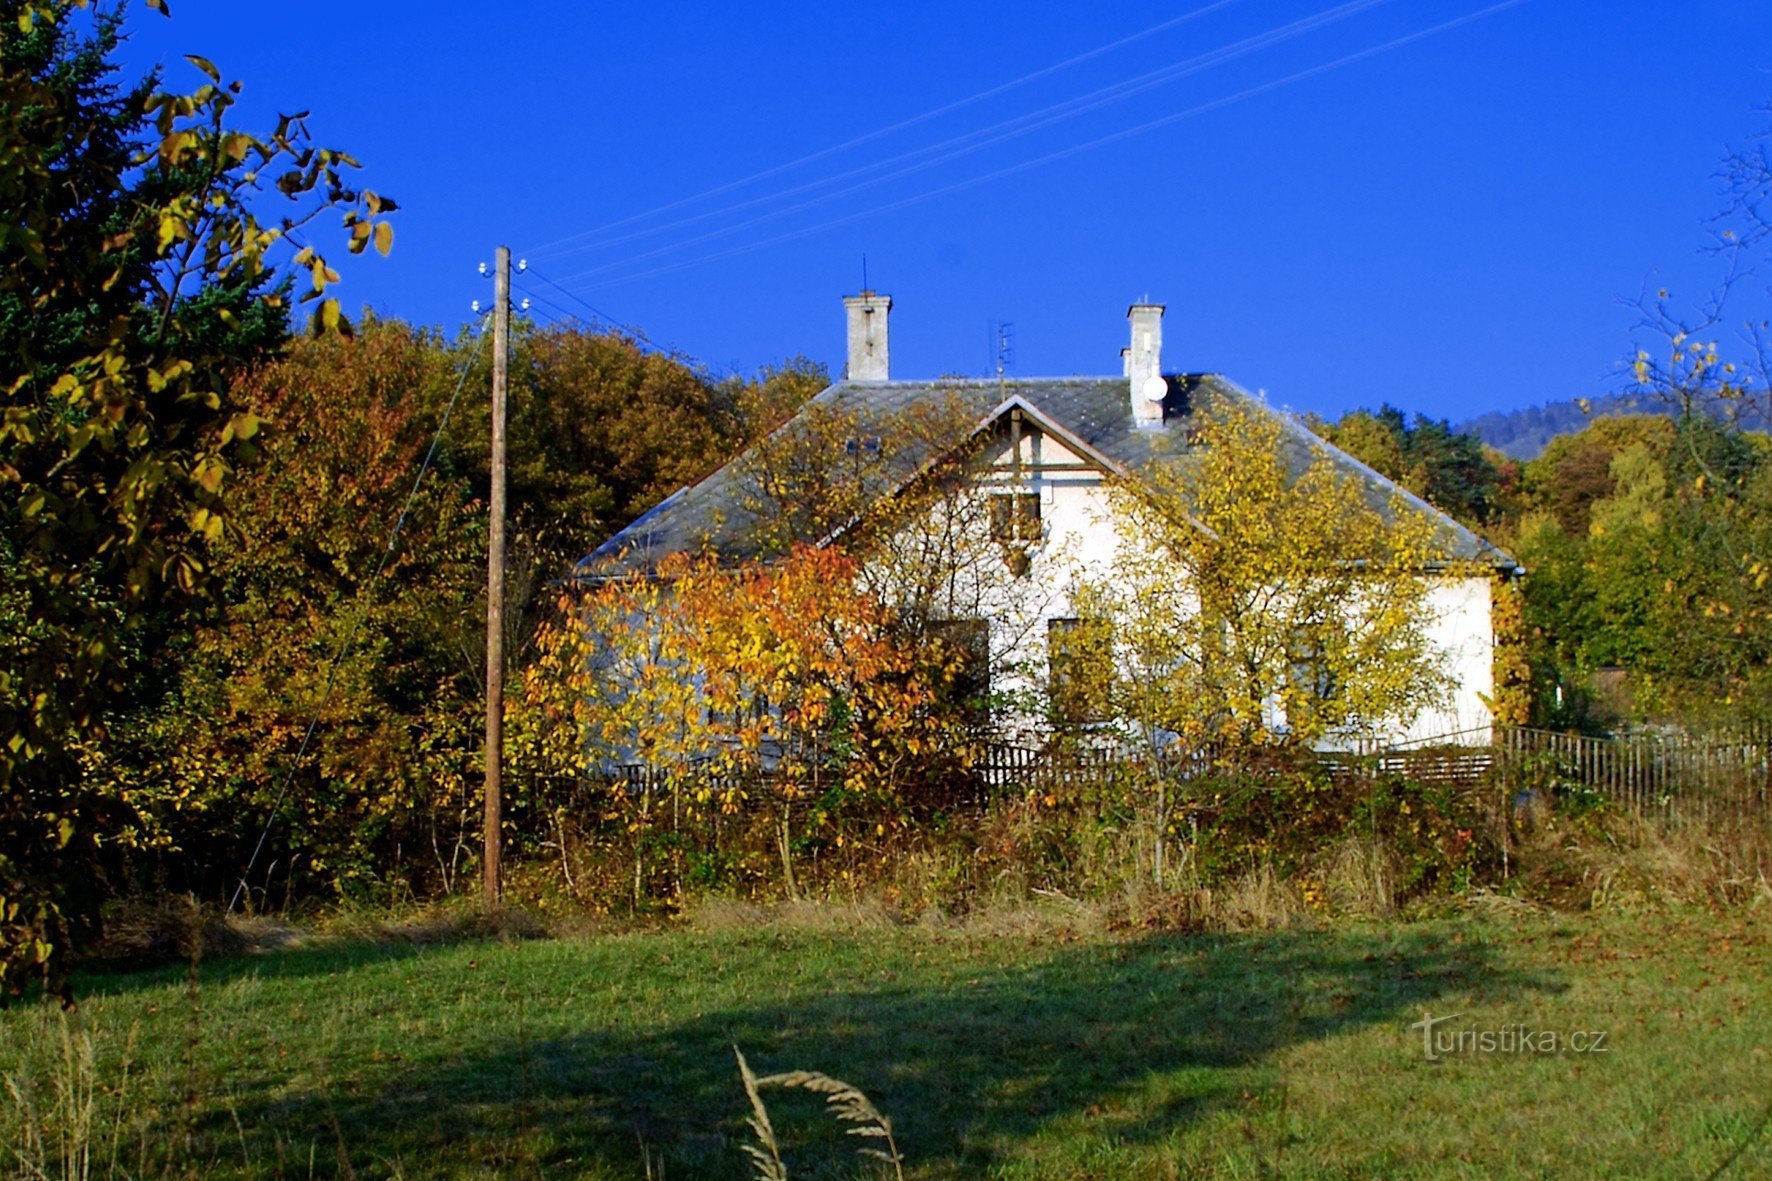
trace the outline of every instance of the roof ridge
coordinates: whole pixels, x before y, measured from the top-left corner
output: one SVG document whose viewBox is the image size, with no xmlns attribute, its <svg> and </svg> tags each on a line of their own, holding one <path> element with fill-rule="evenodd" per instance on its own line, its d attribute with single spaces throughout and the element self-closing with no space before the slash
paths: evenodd
<svg viewBox="0 0 1772 1181">
<path fill-rule="evenodd" d="M 1311 443 L 1326 449 L 1350 466 L 1421 510 L 1449 525 L 1454 532 L 1475 543 L 1479 550 L 1504 558 L 1515 567 L 1519 566 L 1517 558 L 1424 497 L 1405 487 L 1312 429 L 1290 410 L 1273 406 L 1230 379 L 1215 374 L 1228 390 L 1260 406 L 1279 420 L 1286 429 L 1306 436 Z"/>
<path fill-rule="evenodd" d="M 1073 374 L 1060 376 L 984 377 L 959 376 L 855 382 L 844 379 L 831 384 L 830 389 L 842 388 L 859 390 L 876 389 L 940 387 L 987 388 L 1003 385 L 1034 384 L 1048 385 L 1061 384 L 1098 384 L 1128 381 L 1124 375 L 1107 376 Z M 1170 376 L 1195 376 L 1190 374 L 1176 374 Z"/>
<path fill-rule="evenodd" d="M 767 436 L 772 439 L 793 430 L 802 413 L 814 406 L 843 411 L 855 409 L 887 415 L 950 393 L 975 410 L 980 426 L 993 421 L 1012 403 L 1020 402 L 1057 427 L 1056 435 L 1070 447 L 1078 444 L 1107 461 L 1110 468 L 1128 472 L 1155 458 L 1150 439 L 1164 432 L 1135 429 L 1129 420 L 1131 409 L 1125 376 L 1072 375 L 1064 377 L 946 378 L 912 381 L 858 382 L 839 381 L 828 384 Z M 1277 419 L 1294 447 L 1301 444 L 1326 456 L 1342 471 L 1361 477 L 1374 498 L 1388 493 L 1414 511 L 1427 514 L 1462 557 L 1518 568 L 1518 559 L 1482 535 L 1322 437 L 1292 413 L 1275 406 L 1218 372 L 1166 374 L 1196 390 L 1242 400 Z M 648 552 L 655 543 L 667 551 L 697 543 L 691 535 L 697 527 L 725 533 L 745 514 L 731 500 L 749 447 L 693 483 L 681 488 L 609 537 L 578 564 L 581 569 L 595 559 L 619 558 L 637 543 Z"/>
</svg>

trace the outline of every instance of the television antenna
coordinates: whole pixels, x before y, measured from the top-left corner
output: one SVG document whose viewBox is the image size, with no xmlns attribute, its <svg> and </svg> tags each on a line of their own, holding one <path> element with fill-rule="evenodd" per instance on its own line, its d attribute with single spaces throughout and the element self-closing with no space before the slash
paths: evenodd
<svg viewBox="0 0 1772 1181">
<path fill-rule="evenodd" d="M 1014 359 L 1014 323 L 1005 321 L 996 321 L 994 328 L 994 348 L 995 372 L 1000 384 L 1006 384 L 1006 374 Z"/>
</svg>

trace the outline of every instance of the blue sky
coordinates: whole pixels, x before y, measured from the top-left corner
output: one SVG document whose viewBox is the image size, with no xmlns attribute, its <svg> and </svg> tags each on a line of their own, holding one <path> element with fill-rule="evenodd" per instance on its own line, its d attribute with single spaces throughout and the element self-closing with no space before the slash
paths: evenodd
<svg viewBox="0 0 1772 1181">
<path fill-rule="evenodd" d="M 1525 0 L 1406 44 L 1390 43 L 1488 8 L 1484 0 L 1252 0 L 1142 5 L 571 4 L 172 0 L 173 20 L 138 11 L 128 59 L 166 64 L 171 83 L 200 81 L 180 55 L 200 52 L 246 83 L 245 117 L 308 108 L 317 139 L 358 155 L 368 184 L 401 200 L 393 258 L 350 261 L 341 299 L 418 322 L 454 327 L 491 291 L 474 269 L 503 241 L 531 259 L 538 315 L 602 311 L 722 370 L 747 370 L 800 353 L 841 367 L 841 296 L 860 287 L 864 253 L 873 286 L 892 295 L 894 376 L 985 372 L 993 320 L 1014 322 L 1016 374 L 1116 373 L 1128 303 L 1145 296 L 1166 303 L 1165 367 L 1219 371 L 1289 407 L 1329 414 L 1384 401 L 1451 419 L 1610 389 L 1635 315 L 1620 302 L 1650 284 L 1699 297 L 1716 276 L 1702 224 L 1719 207 L 1718 160 L 1772 123 L 1772 8 L 1762 0 Z M 1169 68 L 1146 89 L 993 144 L 962 138 L 1110 88 Z M 604 228 L 931 112 L 932 118 L 643 219 Z M 950 140 L 965 153 L 884 180 Z"/>
</svg>

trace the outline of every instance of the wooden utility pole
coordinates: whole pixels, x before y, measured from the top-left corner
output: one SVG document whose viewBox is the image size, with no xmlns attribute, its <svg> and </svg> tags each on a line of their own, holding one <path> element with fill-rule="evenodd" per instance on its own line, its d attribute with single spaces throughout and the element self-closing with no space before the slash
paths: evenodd
<svg viewBox="0 0 1772 1181">
<path fill-rule="evenodd" d="M 492 363 L 487 635 L 486 640 L 486 683 L 484 825 L 484 904 L 490 909 L 499 905 L 501 889 L 502 739 L 504 676 L 504 597 L 506 498 L 505 436 L 510 316 L 510 250 L 502 246 L 497 249 L 494 282 L 494 347 Z"/>
</svg>

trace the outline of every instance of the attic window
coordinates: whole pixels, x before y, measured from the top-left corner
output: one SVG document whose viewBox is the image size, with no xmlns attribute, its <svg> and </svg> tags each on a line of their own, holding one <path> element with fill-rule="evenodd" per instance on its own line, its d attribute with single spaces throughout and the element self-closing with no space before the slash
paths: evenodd
<svg viewBox="0 0 1772 1181">
<path fill-rule="evenodd" d="M 1017 491 L 1005 493 L 992 493 L 989 499 L 991 535 L 994 540 L 1009 542 L 1029 542 L 1041 540 L 1042 534 L 1040 495 L 1036 492 Z"/>
<path fill-rule="evenodd" d="M 851 437 L 845 441 L 844 448 L 846 454 L 853 457 L 879 458 L 881 450 L 881 438 L 876 435 Z"/>
</svg>

